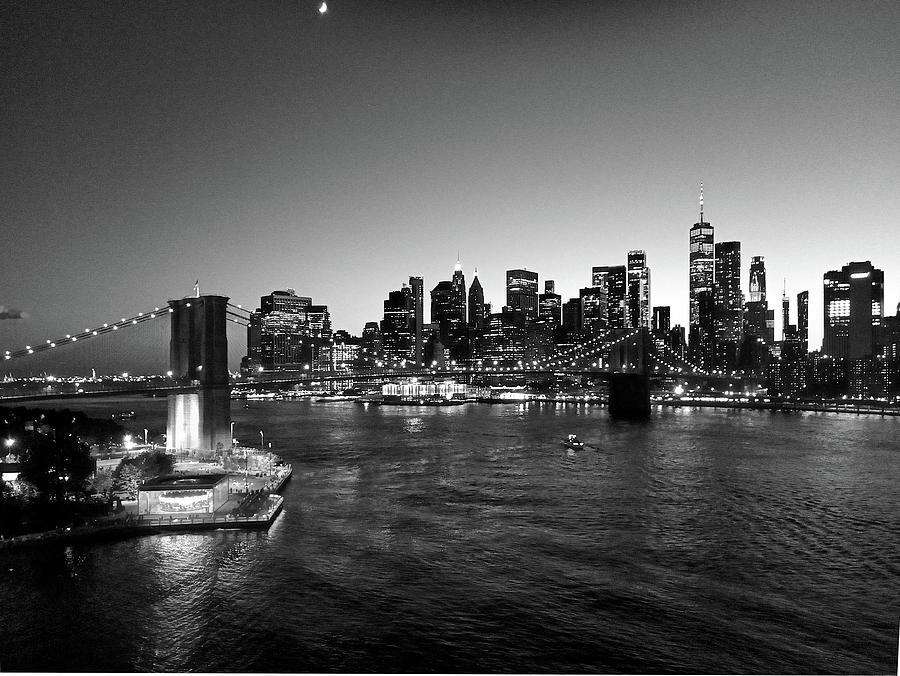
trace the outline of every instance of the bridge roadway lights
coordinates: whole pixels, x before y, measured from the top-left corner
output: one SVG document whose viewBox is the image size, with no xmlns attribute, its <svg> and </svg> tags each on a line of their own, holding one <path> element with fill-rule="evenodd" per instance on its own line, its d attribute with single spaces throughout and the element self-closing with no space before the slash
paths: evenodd
<svg viewBox="0 0 900 676">
<path fill-rule="evenodd" d="M 628 373 L 612 373 L 609 377 L 609 413 L 612 418 L 630 420 L 650 418 L 650 396 L 649 379 L 646 374 Z"/>
</svg>

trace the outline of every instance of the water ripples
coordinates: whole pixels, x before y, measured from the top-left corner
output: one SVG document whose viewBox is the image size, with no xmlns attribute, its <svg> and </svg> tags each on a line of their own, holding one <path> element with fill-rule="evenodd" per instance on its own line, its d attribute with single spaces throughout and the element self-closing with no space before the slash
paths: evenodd
<svg viewBox="0 0 900 676">
<path fill-rule="evenodd" d="M 886 672 L 895 669 L 900 540 L 897 531 L 897 420 L 817 414 L 787 416 L 753 411 L 658 410 L 650 424 L 614 423 L 597 407 L 473 406 L 433 409 L 276 402 L 236 411 L 236 430 L 262 428 L 295 466 L 283 514 L 268 532 L 219 531 L 200 534 L 172 534 L 62 549 L 42 559 L 22 551 L 0 569 L 0 611 L 5 622 L 3 669 L 234 672 L 362 671 L 523 672 Z M 594 447 L 569 454 L 559 442 L 573 432 Z M 166 413 L 144 404 L 142 424 Z"/>
</svg>

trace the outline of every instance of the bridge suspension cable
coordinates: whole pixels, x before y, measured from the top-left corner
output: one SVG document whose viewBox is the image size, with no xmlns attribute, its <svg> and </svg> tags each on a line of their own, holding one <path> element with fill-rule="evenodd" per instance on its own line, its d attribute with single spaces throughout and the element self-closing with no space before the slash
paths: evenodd
<svg viewBox="0 0 900 676">
<path fill-rule="evenodd" d="M 228 302 L 226 309 L 226 320 L 245 326 L 249 325 L 250 316 L 252 313 L 241 306 Z"/>
<path fill-rule="evenodd" d="M 635 330 L 609 341 L 608 334 L 597 336 L 585 342 L 578 344 L 559 354 L 538 361 L 542 367 L 549 368 L 555 366 L 563 366 L 565 362 L 570 362 L 574 359 L 581 359 L 603 353 L 637 335 L 640 330 Z"/>
<path fill-rule="evenodd" d="M 155 307 L 152 311 L 140 312 L 129 318 L 122 317 L 119 321 L 110 323 L 108 322 L 94 328 L 89 328 L 74 334 L 68 334 L 64 337 L 53 340 L 48 339 L 43 343 L 32 345 L 27 345 L 22 349 L 12 351 L 5 350 L 3 356 L 4 360 L 9 360 L 47 351 L 73 344 L 79 341 L 86 340 L 159 318 L 173 312 L 172 308 L 167 307 Z"/>
</svg>

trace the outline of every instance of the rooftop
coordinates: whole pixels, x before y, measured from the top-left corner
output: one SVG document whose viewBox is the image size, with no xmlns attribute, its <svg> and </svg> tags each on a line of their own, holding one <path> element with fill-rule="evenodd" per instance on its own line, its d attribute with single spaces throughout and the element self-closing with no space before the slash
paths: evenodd
<svg viewBox="0 0 900 676">
<path fill-rule="evenodd" d="M 207 489 L 212 488 L 227 478 L 228 474 L 221 473 L 217 474 L 187 475 L 167 476 L 157 477 L 146 482 L 140 486 L 140 490 L 194 489 Z"/>
</svg>

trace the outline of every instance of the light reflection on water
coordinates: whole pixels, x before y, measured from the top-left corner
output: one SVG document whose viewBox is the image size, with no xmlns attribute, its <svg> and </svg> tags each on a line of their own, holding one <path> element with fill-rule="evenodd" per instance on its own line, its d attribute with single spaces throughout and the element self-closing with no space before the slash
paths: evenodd
<svg viewBox="0 0 900 676">
<path fill-rule="evenodd" d="M 221 531 L 162 535 L 63 549 L 45 556 L 15 554 L 0 576 L 5 669 L 153 671 L 482 671 L 883 672 L 895 669 L 900 539 L 894 526 L 898 513 L 897 419 L 724 410 L 657 409 L 651 423 L 614 423 L 597 407 L 552 407 L 521 404 L 437 408 L 372 407 L 273 401 L 235 410 L 237 431 L 266 429 L 266 436 L 295 466 L 283 514 L 267 532 Z M 151 401 L 129 403 L 142 427 L 160 423 L 166 413 Z M 572 432 L 596 448 L 570 453 L 559 442 Z"/>
</svg>

